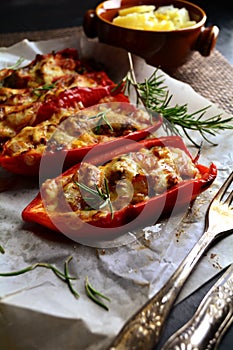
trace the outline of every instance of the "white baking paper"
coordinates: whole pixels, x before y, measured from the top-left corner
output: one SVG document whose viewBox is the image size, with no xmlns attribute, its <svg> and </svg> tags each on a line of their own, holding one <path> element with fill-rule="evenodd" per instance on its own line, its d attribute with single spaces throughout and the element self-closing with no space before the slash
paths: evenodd
<svg viewBox="0 0 233 350">
<path fill-rule="evenodd" d="M 8 173 L 0 168 L 0 244 L 5 250 L 5 254 L 0 254 L 0 272 L 7 272 L 21 269 L 36 262 L 45 262 L 53 264 L 63 270 L 65 260 L 70 256 L 74 257 L 70 263 L 70 273 L 78 278 L 72 283 L 81 296 L 77 299 L 73 296 L 67 286 L 48 269 L 40 268 L 19 276 L 11 277 L 0 277 L 0 349 L 5 350 L 104 350 L 129 317 L 156 292 L 160 289 L 201 235 L 203 231 L 205 211 L 213 195 L 231 171 L 233 162 L 232 141 L 233 132 L 223 131 L 214 140 L 219 144 L 215 148 L 204 142 L 200 162 L 208 166 L 212 161 L 218 166 L 218 176 L 210 189 L 198 197 L 190 213 L 184 213 L 151 227 L 125 234 L 124 238 L 110 244 L 108 248 L 104 242 L 102 246 L 90 247 L 79 244 L 60 234 L 51 232 L 42 227 L 24 223 L 21 218 L 21 212 L 38 192 L 38 180 Z M 33 59 L 36 53 L 43 53 L 70 47 L 76 47 L 82 56 L 93 57 L 104 65 L 108 73 L 116 82 L 121 80 L 128 70 L 128 59 L 126 51 L 88 40 L 81 33 L 79 37 L 73 37 L 37 42 L 23 41 L 9 48 L 0 48 L 0 60 L 1 68 L 14 64 L 20 56 L 25 58 L 23 65 Z M 187 296 L 226 266 L 233 262 L 233 236 L 228 236 L 211 248 L 201 260 L 194 272 L 185 285 L 180 296 L 180 300 Z M 190 86 L 176 80 L 161 72 L 173 98 L 170 104 L 181 103 L 188 103 L 190 112 L 211 105 L 206 115 L 227 114 L 196 93 Z M 86 275 L 94 287 L 110 298 L 111 302 L 105 302 L 109 307 L 109 312 L 103 309 L 88 298 L 85 292 L 84 286 Z M 156 69 L 146 65 L 142 59 L 133 58 L 138 81 L 142 81 Z M 186 140 L 191 153 L 196 151 Z"/>
</svg>

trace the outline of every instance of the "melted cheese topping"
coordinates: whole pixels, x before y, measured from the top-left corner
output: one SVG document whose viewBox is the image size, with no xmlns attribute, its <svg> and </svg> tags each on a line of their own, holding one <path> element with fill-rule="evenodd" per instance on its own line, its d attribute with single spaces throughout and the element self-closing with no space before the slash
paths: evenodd
<svg viewBox="0 0 233 350">
<path fill-rule="evenodd" d="M 85 69 L 85 66 L 83 66 L 78 58 L 77 50 L 70 49 L 66 50 L 63 50 L 56 53 L 55 52 L 47 54 L 41 55 L 36 55 L 35 59 L 26 66 L 15 69 L 3 69 L 2 75 L 0 72 L 0 78 L 3 82 L 3 86 L 14 88 L 34 88 L 46 84 L 51 84 L 57 79 L 67 74 L 71 74 L 75 73 L 79 70 Z"/>
<path fill-rule="evenodd" d="M 41 105 L 45 102 L 53 100 L 63 92 L 76 87 L 95 88 L 113 84 L 105 72 L 101 71 L 95 71 L 76 58 L 74 53 L 70 55 L 66 53 L 61 52 L 43 55 L 37 55 L 35 60 L 31 62 L 28 66 L 14 70 L 8 68 L 8 75 L 5 68 L 0 76 L 0 142 L 2 144 L 13 137 L 22 129 L 26 126 L 34 125 L 39 123 L 37 113 Z M 75 113 L 82 107 L 77 103 L 77 108 L 72 111 Z M 67 114 L 70 115 L 70 111 L 67 107 Z M 63 116 L 65 111 L 60 111 Z"/>
<path fill-rule="evenodd" d="M 42 186 L 42 195 L 49 209 L 53 209 L 56 212 L 66 212 L 68 208 L 77 213 L 82 220 L 90 220 L 94 215 L 95 217 L 106 215 L 110 211 L 106 205 L 102 209 L 103 201 L 98 195 L 94 196 L 87 188 L 93 191 L 98 187 L 99 190 L 106 194 L 107 190 L 105 180 L 107 183 L 108 192 L 112 205 L 113 211 L 119 210 L 129 205 L 139 203 L 166 191 L 175 186 L 185 179 L 190 179 L 197 178 L 201 175 L 195 165 L 185 152 L 178 148 L 154 147 L 149 150 L 144 148 L 139 151 L 116 157 L 104 165 L 97 166 L 87 163 L 82 163 L 80 167 L 75 173 L 56 178 L 47 180 Z"/>
<path fill-rule="evenodd" d="M 52 118 L 41 123 L 36 126 L 31 126 L 25 127 L 14 137 L 5 144 L 3 155 L 14 156 L 21 154 L 33 149 L 42 154 L 45 149 L 53 151 L 74 149 L 109 141 L 121 136 L 127 135 L 131 132 L 143 129 L 151 125 L 147 113 L 140 109 L 126 111 L 120 104 L 114 103 L 115 109 L 113 110 L 113 104 L 109 110 L 107 102 L 104 104 L 96 105 L 90 108 L 85 109 L 80 112 L 79 106 L 71 107 L 68 109 L 60 109 L 58 113 L 54 114 Z M 79 113 L 75 115 L 78 111 Z"/>
</svg>

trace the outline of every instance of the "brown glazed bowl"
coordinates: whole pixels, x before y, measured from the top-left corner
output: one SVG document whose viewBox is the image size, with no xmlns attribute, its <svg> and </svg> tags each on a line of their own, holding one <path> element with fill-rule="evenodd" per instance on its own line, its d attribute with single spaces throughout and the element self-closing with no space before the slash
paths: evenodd
<svg viewBox="0 0 233 350">
<path fill-rule="evenodd" d="M 101 3 L 95 9 L 91 9 L 86 12 L 83 21 L 83 26 L 84 32 L 88 38 L 98 38 L 100 42 L 122 48 L 145 59 L 148 64 L 162 69 L 168 73 L 173 73 L 188 60 L 194 51 L 198 51 L 203 56 L 209 56 L 215 46 L 219 31 L 218 27 L 214 25 L 213 26 L 205 27 L 207 17 L 203 9 L 192 3 L 182 0 L 109 0 Z M 155 5 L 156 8 L 166 5 L 172 5 L 178 8 L 184 7 L 188 10 L 191 20 L 195 20 L 197 23 L 191 27 L 176 30 L 166 31 L 157 31 L 133 29 L 124 28 L 112 23 L 113 18 L 118 15 L 119 9 L 139 5 Z"/>
</svg>

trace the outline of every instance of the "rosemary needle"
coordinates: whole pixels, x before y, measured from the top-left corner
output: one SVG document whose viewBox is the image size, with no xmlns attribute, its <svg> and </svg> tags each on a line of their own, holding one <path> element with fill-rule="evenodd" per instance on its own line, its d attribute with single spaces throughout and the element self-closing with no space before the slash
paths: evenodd
<svg viewBox="0 0 233 350">
<path fill-rule="evenodd" d="M 64 269 L 64 271 L 65 277 L 69 288 L 73 295 L 77 298 L 79 298 L 80 295 L 79 294 L 73 287 L 71 281 L 71 277 L 69 275 L 68 267 L 69 263 L 72 259 L 73 258 L 71 255 L 70 258 L 69 256 L 65 262 Z"/>
<path fill-rule="evenodd" d="M 53 89 L 56 85 L 57 84 L 44 84 L 43 86 L 36 88 L 33 89 L 33 92 L 36 96 L 40 97 L 41 95 L 41 93 L 39 92 L 44 91 L 48 91 Z"/>
<path fill-rule="evenodd" d="M 0 246 L 0 253 L 3 254 L 5 253 L 5 251 L 3 247 L 2 246 L 1 244 Z"/>
<path fill-rule="evenodd" d="M 19 57 L 15 64 L 11 66 L 6 67 L 9 69 L 16 70 L 17 70 L 21 64 L 24 60 L 24 58 L 23 57 Z"/>
<path fill-rule="evenodd" d="M 36 88 L 34 88 L 34 92 L 36 89 L 37 91 L 50 90 L 52 89 L 57 85 L 54 83 L 50 84 L 44 84 L 43 86 Z"/>
<path fill-rule="evenodd" d="M 107 311 L 109 310 L 108 306 L 104 303 L 102 302 L 100 298 L 102 298 L 108 301 L 110 301 L 110 299 L 106 296 L 98 291 L 90 284 L 87 276 L 86 275 L 85 286 L 85 290 L 87 294 L 88 297 L 100 306 L 107 310 Z"/>
</svg>

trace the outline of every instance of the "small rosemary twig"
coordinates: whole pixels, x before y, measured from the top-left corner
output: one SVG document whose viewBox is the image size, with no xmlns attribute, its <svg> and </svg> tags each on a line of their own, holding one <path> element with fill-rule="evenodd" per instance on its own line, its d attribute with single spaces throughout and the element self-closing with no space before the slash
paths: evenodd
<svg viewBox="0 0 233 350">
<path fill-rule="evenodd" d="M 64 267 L 64 272 L 67 283 L 70 290 L 73 295 L 77 298 L 79 298 L 80 295 L 79 294 L 73 287 L 71 281 L 71 277 L 69 275 L 68 267 L 69 263 L 72 259 L 73 258 L 71 255 L 70 258 L 69 256 L 65 262 Z"/>
<path fill-rule="evenodd" d="M 106 114 L 111 110 L 109 108 L 108 110 L 100 112 L 93 116 L 88 119 L 95 119 L 99 118 L 98 122 L 97 123 L 96 129 L 96 133 L 99 133 L 100 131 L 100 127 L 103 123 L 107 125 L 112 132 L 113 130 L 112 126 L 111 124 L 107 118 Z"/>
<path fill-rule="evenodd" d="M 101 301 L 100 298 L 102 298 L 110 302 L 110 299 L 106 296 L 95 289 L 89 282 L 88 277 L 86 277 L 85 284 L 85 290 L 88 297 L 96 303 L 108 311 L 109 309 L 106 304 Z"/>
<path fill-rule="evenodd" d="M 69 279 L 75 279 L 71 277 L 68 277 L 59 270 L 54 266 L 48 263 L 36 263 L 32 265 L 30 265 L 22 269 L 15 271 L 8 272 L 2 273 L 0 271 L 0 276 L 3 277 L 11 277 L 20 275 L 28 272 L 33 270 L 38 267 L 41 267 L 49 269 L 53 271 L 55 275 L 64 281 L 68 282 L 67 281 L 67 277 Z"/>
<path fill-rule="evenodd" d="M 96 186 L 96 190 L 93 189 L 85 185 L 85 184 L 74 181 L 75 184 L 79 187 L 91 194 L 96 198 L 98 198 L 102 199 L 103 202 L 99 205 L 99 209 L 101 209 L 108 205 L 111 215 L 112 219 L 114 217 L 114 213 L 110 197 L 109 189 L 108 184 L 106 178 L 104 178 L 105 193 L 104 190 L 102 188 L 97 185 Z"/>
</svg>

